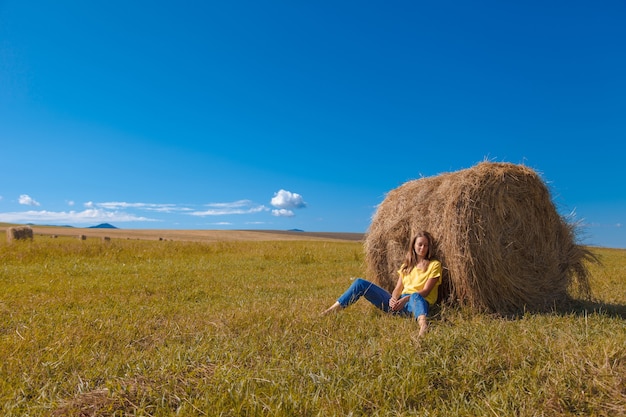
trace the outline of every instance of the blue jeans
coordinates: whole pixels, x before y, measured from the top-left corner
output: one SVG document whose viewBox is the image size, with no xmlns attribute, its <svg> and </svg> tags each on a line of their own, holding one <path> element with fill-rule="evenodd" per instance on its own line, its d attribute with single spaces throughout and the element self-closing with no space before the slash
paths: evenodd
<svg viewBox="0 0 626 417">
<path fill-rule="evenodd" d="M 403 309 L 396 312 L 391 310 L 389 303 L 391 294 L 384 289 L 364 279 L 356 278 L 348 289 L 337 301 L 344 308 L 354 303 L 363 296 L 373 305 L 385 312 L 391 312 L 395 314 L 410 315 L 417 319 L 420 315 L 428 315 L 429 303 L 418 293 L 408 294 L 401 295 L 401 298 L 406 297 L 410 297 L 409 301 L 404 305 Z"/>
</svg>

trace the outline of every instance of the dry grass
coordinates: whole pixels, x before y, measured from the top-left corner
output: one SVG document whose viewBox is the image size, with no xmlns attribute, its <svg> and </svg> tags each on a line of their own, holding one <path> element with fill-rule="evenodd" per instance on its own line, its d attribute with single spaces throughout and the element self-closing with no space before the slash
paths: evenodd
<svg viewBox="0 0 626 417">
<path fill-rule="evenodd" d="M 591 265 L 591 284 L 597 298 L 594 303 L 582 302 L 569 313 L 527 314 L 512 320 L 446 306 L 433 317 L 429 334 L 418 340 L 415 322 L 383 314 L 364 301 L 335 316 L 318 317 L 348 285 L 352 276 L 362 276 L 365 270 L 362 243 L 333 240 L 196 242 L 114 239 L 105 243 L 101 239 L 37 236 L 32 241 L 5 243 L 0 232 L 0 404 L 2 416 L 245 416 L 434 416 L 626 416 L 626 280 L 626 251 L 594 249 L 604 263 Z"/>
</svg>

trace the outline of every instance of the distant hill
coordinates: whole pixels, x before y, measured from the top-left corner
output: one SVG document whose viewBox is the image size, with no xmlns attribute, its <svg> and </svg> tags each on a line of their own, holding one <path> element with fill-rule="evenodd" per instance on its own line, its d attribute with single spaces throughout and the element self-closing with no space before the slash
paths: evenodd
<svg viewBox="0 0 626 417">
<path fill-rule="evenodd" d="M 94 226 L 90 226 L 89 228 L 107 229 L 118 229 L 118 228 L 108 223 L 104 223 Z"/>
</svg>

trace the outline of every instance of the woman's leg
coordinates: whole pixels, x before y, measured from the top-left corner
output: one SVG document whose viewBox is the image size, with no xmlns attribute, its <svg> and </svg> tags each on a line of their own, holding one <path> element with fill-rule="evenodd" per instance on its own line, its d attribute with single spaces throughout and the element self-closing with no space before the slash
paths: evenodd
<svg viewBox="0 0 626 417">
<path fill-rule="evenodd" d="M 418 336 L 419 337 L 423 336 L 427 331 L 428 327 L 427 320 L 427 316 L 425 315 L 422 315 L 418 316 L 418 321 L 420 328 Z"/>
<path fill-rule="evenodd" d="M 364 296 L 371 304 L 384 311 L 389 311 L 389 301 L 391 297 L 391 294 L 382 288 L 366 280 L 357 277 L 352 283 L 345 293 L 341 296 L 333 306 L 327 310 L 328 312 L 336 310 L 340 308 L 345 308 L 354 303 Z"/>
<path fill-rule="evenodd" d="M 420 295 L 416 293 L 410 295 L 410 299 L 405 306 L 405 311 L 413 316 L 417 320 L 420 327 L 419 336 L 423 336 L 427 331 L 428 326 L 427 321 L 427 316 L 429 309 L 429 303 Z"/>
<path fill-rule="evenodd" d="M 404 310 L 405 314 L 410 314 L 416 319 L 420 316 L 424 315 L 425 317 L 428 313 L 429 309 L 429 304 L 419 293 L 415 293 L 408 295 L 409 301 L 405 305 Z"/>
<path fill-rule="evenodd" d="M 326 315 L 330 313 L 335 312 L 341 309 L 342 307 L 340 303 L 338 302 L 336 302 L 327 309 L 321 313 L 322 316 Z"/>
<path fill-rule="evenodd" d="M 389 301 L 391 297 L 391 294 L 382 288 L 369 281 L 360 278 L 356 278 L 347 291 L 337 300 L 344 308 L 356 302 L 359 298 L 364 297 L 372 304 L 376 307 L 384 311 L 389 311 Z"/>
</svg>

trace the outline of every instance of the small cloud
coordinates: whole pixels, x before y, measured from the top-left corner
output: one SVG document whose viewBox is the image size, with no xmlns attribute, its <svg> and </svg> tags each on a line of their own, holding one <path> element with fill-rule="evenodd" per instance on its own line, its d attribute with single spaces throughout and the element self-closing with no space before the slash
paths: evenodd
<svg viewBox="0 0 626 417">
<path fill-rule="evenodd" d="M 184 211 L 192 209 L 178 207 L 174 204 L 165 204 L 143 203 L 114 202 L 104 202 L 102 203 L 90 203 L 96 206 L 110 210 L 125 209 L 142 209 L 148 211 L 160 212 L 165 213 L 170 213 L 178 211 Z"/>
<path fill-rule="evenodd" d="M 291 217 L 295 216 L 294 212 L 292 210 L 282 209 L 275 209 L 273 210 L 272 211 L 272 215 L 278 217 Z"/>
<path fill-rule="evenodd" d="M 37 211 L 33 211 L 6 213 L 0 213 L 0 221 L 15 223 L 58 223 L 81 224 L 99 222 L 137 222 L 156 221 L 152 219 L 121 212 L 110 212 L 98 209 L 88 209 L 80 212 L 73 211 L 65 212 Z"/>
<path fill-rule="evenodd" d="M 248 200 L 237 200 L 239 201 L 220 203 L 211 203 L 207 204 L 207 206 L 217 208 L 237 208 L 249 206 L 253 204 L 252 201 Z"/>
<path fill-rule="evenodd" d="M 228 215 L 249 214 L 260 213 L 258 212 L 268 211 L 269 209 L 263 205 L 254 205 L 250 200 L 240 200 L 235 202 L 225 203 L 212 203 L 207 205 L 209 209 L 202 211 L 194 211 L 187 214 L 195 216 L 217 216 Z"/>
<path fill-rule="evenodd" d="M 23 205 L 36 206 L 40 206 L 40 203 L 35 200 L 28 195 L 24 194 L 21 194 L 19 198 L 19 204 Z"/>
<path fill-rule="evenodd" d="M 75 202 L 71 200 L 67 201 L 67 204 L 70 206 L 74 206 L 75 204 Z"/>
<path fill-rule="evenodd" d="M 306 203 L 304 202 L 303 197 L 299 194 L 288 191 L 282 189 L 277 192 L 271 200 L 271 205 L 279 209 L 288 209 L 285 211 L 289 211 L 289 209 L 297 209 L 306 207 Z"/>
</svg>

